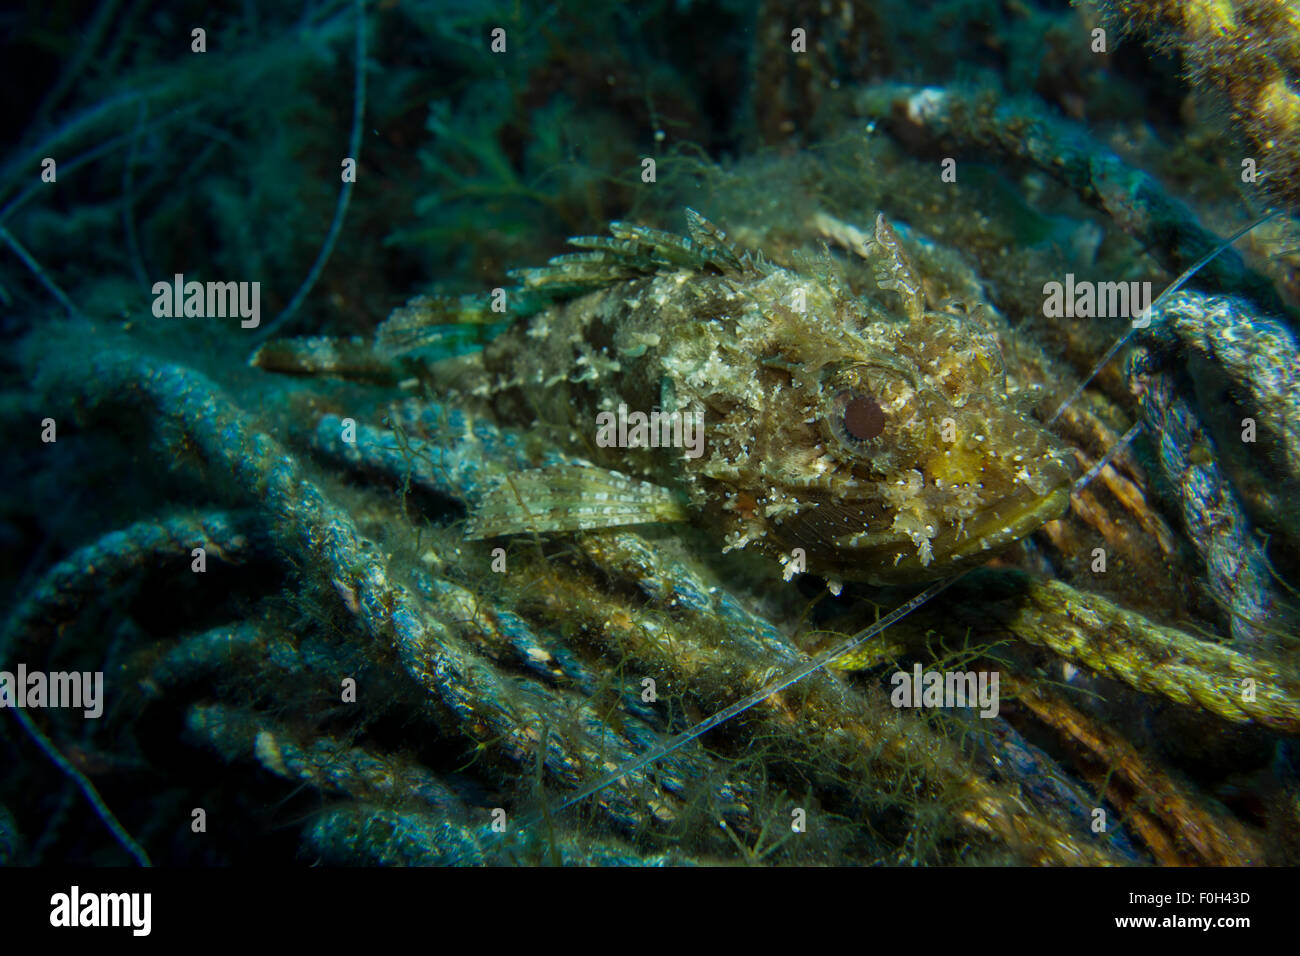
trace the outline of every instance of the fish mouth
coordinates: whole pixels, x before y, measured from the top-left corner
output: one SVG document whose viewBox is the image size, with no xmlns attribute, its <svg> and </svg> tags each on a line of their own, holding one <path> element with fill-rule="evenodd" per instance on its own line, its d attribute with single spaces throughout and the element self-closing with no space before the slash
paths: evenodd
<svg viewBox="0 0 1300 956">
<path fill-rule="evenodd" d="M 931 540 L 932 559 L 924 565 L 910 539 L 902 535 L 889 535 L 893 541 L 862 551 L 851 560 L 852 570 L 846 569 L 845 576 L 865 580 L 876 585 L 890 585 L 944 577 L 966 566 L 980 563 L 1001 549 L 1030 534 L 1043 524 L 1064 514 L 1069 504 L 1069 486 L 1062 484 L 1042 495 L 1031 498 L 1008 498 L 985 510 L 976 518 L 959 527 L 947 528 Z M 904 542 L 907 546 L 901 558 L 897 555 Z"/>
<path fill-rule="evenodd" d="M 961 542 L 950 548 L 945 555 L 936 547 L 936 557 L 944 557 L 948 560 L 960 561 L 1002 548 L 1026 536 L 1048 521 L 1058 518 L 1066 512 L 1070 498 L 1068 486 L 1060 485 L 1043 495 L 1029 500 L 1007 499 L 990 511 L 983 514 L 973 523 L 969 523 L 963 531 Z"/>
</svg>

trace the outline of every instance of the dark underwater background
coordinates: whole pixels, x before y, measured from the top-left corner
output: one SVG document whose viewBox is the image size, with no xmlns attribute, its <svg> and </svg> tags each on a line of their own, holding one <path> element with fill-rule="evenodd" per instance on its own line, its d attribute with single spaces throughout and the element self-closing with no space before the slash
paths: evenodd
<svg viewBox="0 0 1300 956">
<path fill-rule="evenodd" d="M 1282 1 L 768 0 L 761 2 L 185 2 L 10 2 L 0 14 L 0 112 L 6 132 L 0 179 L 0 422 L 0 581 L 6 608 L 0 670 L 103 671 L 104 716 L 57 708 L 0 712 L 0 862 L 11 865 L 423 865 L 952 864 L 1293 865 L 1300 860 L 1300 642 L 1296 640 L 1300 374 L 1294 339 L 1300 256 L 1300 14 Z M 782 265 L 827 248 L 802 222 L 816 208 L 867 231 L 882 211 L 904 236 L 934 296 L 979 299 L 1040 420 L 1079 383 L 1128 323 L 1045 316 L 1042 285 L 1065 278 L 1167 284 L 1247 222 L 1276 213 L 1192 277 L 1166 323 L 1106 367 L 1059 430 L 1083 473 L 1144 422 L 1072 510 L 833 667 L 561 811 L 564 799 L 873 622 L 920 590 L 848 584 L 838 596 L 807 575 L 790 584 L 690 527 L 511 541 L 509 574 L 492 573 L 489 543 L 463 541 L 466 500 L 439 484 L 446 471 L 485 474 L 538 434 L 506 421 L 473 436 L 418 363 L 478 349 L 500 328 L 454 321 L 459 310 L 619 219 L 682 233 L 687 205 Z M 304 338 L 365 347 L 391 312 L 418 295 L 446 304 L 448 322 L 421 357 L 385 369 L 327 368 Z M 888 675 L 915 665 L 1003 673 L 1000 718 L 890 708 Z M 185 279 L 260 283 L 260 321 L 156 315 L 154 285 Z M 318 429 L 342 416 L 394 430 L 392 452 L 350 459 L 323 448 Z M 265 343 L 286 342 L 284 359 L 249 365 Z M 660 703 L 642 699 L 645 674 L 659 674 Z M 1258 442 L 1240 440 L 1242 418 L 1258 420 Z"/>
</svg>

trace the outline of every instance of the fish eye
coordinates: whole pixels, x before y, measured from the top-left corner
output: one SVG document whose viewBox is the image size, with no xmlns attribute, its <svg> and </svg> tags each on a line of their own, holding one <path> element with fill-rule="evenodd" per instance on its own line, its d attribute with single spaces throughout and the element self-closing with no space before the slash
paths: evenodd
<svg viewBox="0 0 1300 956">
<path fill-rule="evenodd" d="M 917 382 L 906 370 L 885 362 L 874 362 L 824 370 L 821 382 L 822 400 L 820 414 L 822 430 L 835 445 L 856 457 L 877 460 L 883 455 L 898 451 L 900 441 L 905 442 L 910 423 L 914 423 L 919 411 Z"/>
<path fill-rule="evenodd" d="M 852 389 L 842 389 L 831 398 L 828 410 L 828 423 L 833 433 L 843 444 L 855 450 L 876 438 L 884 431 L 887 419 L 886 413 L 874 396 L 864 391 Z"/>
</svg>

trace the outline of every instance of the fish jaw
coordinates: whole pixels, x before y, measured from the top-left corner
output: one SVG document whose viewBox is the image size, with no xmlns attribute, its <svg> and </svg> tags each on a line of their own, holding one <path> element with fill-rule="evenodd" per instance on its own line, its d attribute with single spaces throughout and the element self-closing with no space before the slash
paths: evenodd
<svg viewBox="0 0 1300 956">
<path fill-rule="evenodd" d="M 936 579 L 979 565 L 1048 522 L 1062 516 L 1069 506 L 1069 485 L 1063 483 L 1040 495 L 1010 498 L 984 509 L 976 516 L 962 523 L 943 527 L 934 537 L 925 540 L 926 547 L 918 546 L 914 537 L 899 531 L 857 536 L 857 542 L 841 540 L 833 553 L 822 554 L 819 562 L 809 561 L 810 568 L 844 580 L 858 580 L 877 585 L 897 585 Z"/>
<path fill-rule="evenodd" d="M 1044 524 L 1063 515 L 1069 506 L 1069 487 L 1059 486 L 1045 494 L 1025 500 L 1010 499 L 981 513 L 977 518 L 957 528 L 947 528 L 931 541 L 931 561 L 923 564 L 917 548 L 893 549 L 892 557 L 887 555 L 872 566 L 861 568 L 865 579 L 878 584 L 892 584 L 938 578 L 980 564 L 1017 541 L 1031 534 Z"/>
</svg>

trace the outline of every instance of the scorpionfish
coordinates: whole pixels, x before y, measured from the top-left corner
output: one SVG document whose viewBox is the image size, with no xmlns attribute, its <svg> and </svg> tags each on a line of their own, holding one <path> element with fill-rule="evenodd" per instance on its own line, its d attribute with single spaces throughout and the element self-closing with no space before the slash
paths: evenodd
<svg viewBox="0 0 1300 956">
<path fill-rule="evenodd" d="M 458 382 L 477 375 L 476 393 L 499 422 L 552 430 L 576 457 L 565 464 L 508 474 L 482 498 L 470 519 L 470 538 L 684 520 L 714 527 L 725 549 L 751 549 L 780 561 L 788 577 L 805 570 L 828 579 L 894 584 L 940 577 L 982 560 L 1066 511 L 1071 480 L 1063 451 L 1051 434 L 1006 394 L 1005 368 L 992 336 L 969 316 L 927 309 L 922 286 L 897 235 L 881 215 L 865 248 L 879 287 L 897 294 L 901 307 L 891 311 L 851 292 L 827 255 L 811 268 L 793 271 L 738 248 L 715 226 L 688 208 L 688 236 L 616 221 L 607 236 L 570 239 L 582 251 L 553 258 L 547 267 L 512 272 L 526 294 L 549 296 L 550 304 L 496 336 L 482 351 L 452 360 Z M 630 409 L 703 426 L 703 446 L 689 449 L 646 440 L 644 428 L 620 445 L 599 439 L 614 413 Z"/>
</svg>

